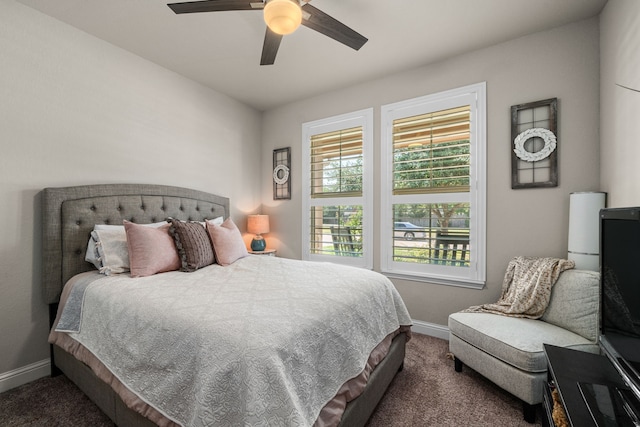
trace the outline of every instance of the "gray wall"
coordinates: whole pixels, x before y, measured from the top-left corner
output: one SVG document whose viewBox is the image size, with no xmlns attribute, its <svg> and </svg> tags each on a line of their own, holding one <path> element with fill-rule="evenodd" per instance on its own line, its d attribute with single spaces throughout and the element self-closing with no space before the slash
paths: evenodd
<svg viewBox="0 0 640 427">
<path fill-rule="evenodd" d="M 601 144 L 600 148 L 601 162 L 601 176 L 602 190 L 608 192 L 609 207 L 640 206 L 640 91 L 640 62 L 640 2 L 636 0 L 609 0 L 601 14 L 600 36 L 601 56 Z M 623 88 L 618 85 L 635 89 L 635 91 Z"/>
<path fill-rule="evenodd" d="M 259 209 L 261 195 L 257 186 L 259 164 L 261 113 L 140 58 L 12 1 L 5 1 L 0 16 L 0 223 L 4 224 L 0 243 L 0 375 L 48 358 L 48 312 L 40 291 L 40 207 L 37 195 L 43 187 L 118 182 L 147 183 L 183 186 L 232 197 L 232 215 L 243 228 L 246 213 Z"/>
<path fill-rule="evenodd" d="M 273 201 L 270 181 L 265 181 L 262 188 L 264 212 L 271 214 L 272 232 L 268 235 L 269 245 L 278 248 L 279 256 L 301 258 L 301 123 L 369 107 L 375 108 L 375 168 L 379 173 L 380 113 L 381 105 L 483 81 L 487 82 L 488 175 L 487 222 L 487 287 L 482 291 L 403 280 L 394 280 L 414 319 L 437 325 L 446 325 L 448 314 L 472 305 L 494 301 L 498 298 L 506 264 L 516 255 L 565 257 L 567 248 L 568 202 L 570 192 L 599 190 L 599 39 L 598 18 L 593 18 L 462 55 L 445 61 L 329 93 L 266 112 L 263 119 L 263 175 L 267 177 L 272 167 L 271 151 L 276 148 L 292 146 L 292 199 L 288 201 Z M 511 167 L 510 106 L 552 97 L 559 98 L 559 184 L 558 188 L 513 190 L 510 186 Z M 379 253 L 375 253 L 375 269 L 379 269 Z M 378 175 L 374 184 L 378 195 L 380 184 Z M 379 227 L 379 214 L 375 212 L 375 227 Z M 374 204 L 379 210 L 379 196 Z"/>
</svg>

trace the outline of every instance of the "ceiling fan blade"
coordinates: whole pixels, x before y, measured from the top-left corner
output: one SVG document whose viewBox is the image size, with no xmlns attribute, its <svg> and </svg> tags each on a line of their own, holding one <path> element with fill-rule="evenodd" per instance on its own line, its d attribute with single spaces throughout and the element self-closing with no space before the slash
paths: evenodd
<svg viewBox="0 0 640 427">
<path fill-rule="evenodd" d="M 270 65 L 274 64 L 277 53 L 283 36 L 275 33 L 267 27 L 266 30 L 263 47 L 260 65 Z"/>
<path fill-rule="evenodd" d="M 258 0 L 207 0 L 203 1 L 199 1 L 175 3 L 168 4 L 169 7 L 177 14 L 221 11 L 242 10 L 251 10 L 263 8 L 263 3 Z"/>
<path fill-rule="evenodd" d="M 305 12 L 309 15 L 307 19 L 303 19 L 301 24 L 305 26 L 321 33 L 358 51 L 368 40 L 368 39 L 320 10 L 307 3 L 302 6 L 303 16 Z"/>
</svg>

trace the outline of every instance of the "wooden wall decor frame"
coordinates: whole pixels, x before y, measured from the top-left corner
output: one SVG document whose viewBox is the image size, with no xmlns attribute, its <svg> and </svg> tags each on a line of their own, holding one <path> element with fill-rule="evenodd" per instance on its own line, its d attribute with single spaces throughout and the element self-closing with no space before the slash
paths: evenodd
<svg viewBox="0 0 640 427">
<path fill-rule="evenodd" d="M 273 200 L 286 200 L 291 199 L 291 170 L 290 147 L 275 149 L 273 151 Z"/>
<path fill-rule="evenodd" d="M 512 189 L 551 187 L 558 187 L 558 151 L 557 128 L 557 97 L 543 100 L 511 106 L 511 143 L 510 141 L 512 164 Z"/>
</svg>

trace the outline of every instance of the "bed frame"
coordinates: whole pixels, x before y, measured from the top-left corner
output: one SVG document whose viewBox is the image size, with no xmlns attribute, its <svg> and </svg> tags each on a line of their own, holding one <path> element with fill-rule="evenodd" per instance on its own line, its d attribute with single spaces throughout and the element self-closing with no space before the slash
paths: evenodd
<svg viewBox="0 0 640 427">
<path fill-rule="evenodd" d="M 229 218 L 229 198 L 223 197 L 195 190 L 171 186 L 138 184 L 104 184 L 54 188 L 47 188 L 42 191 L 42 252 L 43 274 L 42 281 L 44 297 L 49 306 L 50 324 L 54 321 L 62 289 L 67 280 L 79 273 L 93 269 L 91 265 L 84 260 L 87 242 L 94 224 L 122 224 L 123 220 L 139 223 L 151 223 L 161 221 L 168 217 L 184 220 L 200 221 L 221 216 Z M 90 368 L 54 344 L 51 349 L 52 376 L 63 373 L 71 380 L 119 427 L 156 425 L 149 420 L 126 406 L 113 389 L 97 377 Z M 397 372 L 402 369 L 405 352 L 406 334 L 400 333 L 394 339 L 388 354 L 372 373 L 363 394 L 348 404 L 339 426 L 364 426 Z"/>
</svg>

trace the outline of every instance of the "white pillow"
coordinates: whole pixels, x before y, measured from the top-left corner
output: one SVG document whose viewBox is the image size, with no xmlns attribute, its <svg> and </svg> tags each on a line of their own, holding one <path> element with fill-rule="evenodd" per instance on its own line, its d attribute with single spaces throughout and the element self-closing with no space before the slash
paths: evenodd
<svg viewBox="0 0 640 427">
<path fill-rule="evenodd" d="M 223 216 L 219 216 L 219 217 L 212 219 L 207 219 L 203 225 L 205 225 L 206 228 L 206 223 L 208 223 L 212 225 L 216 225 L 219 226 L 223 224 L 224 220 Z"/>
<path fill-rule="evenodd" d="M 85 256 L 85 260 L 100 269 L 101 265 L 99 259 L 100 257 L 97 250 L 96 245 L 96 240 L 91 235 L 88 243 L 86 252 Z M 117 230 L 121 228 L 124 232 L 124 226 L 117 225 L 95 224 L 93 230 Z"/>
<path fill-rule="evenodd" d="M 98 265 L 99 272 L 106 275 L 121 273 L 129 271 L 129 260 L 126 234 L 119 229 L 106 229 L 102 230 L 98 229 L 91 232 L 91 238 L 95 243 L 95 251 L 97 255 Z"/>
<path fill-rule="evenodd" d="M 88 242 L 85 259 L 96 267 L 100 273 L 107 275 L 126 272 L 129 271 L 129 256 L 125 229 L 123 225 L 116 225 L 96 224 Z M 168 224 L 165 221 L 149 224 L 142 225 L 155 228 Z"/>
</svg>

